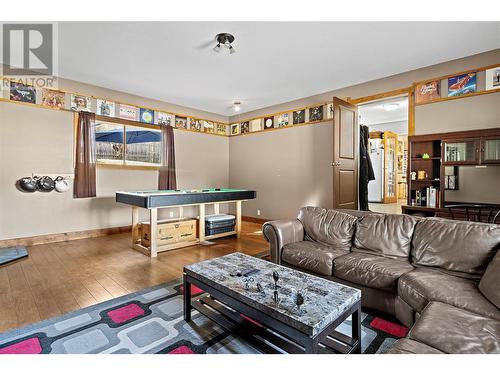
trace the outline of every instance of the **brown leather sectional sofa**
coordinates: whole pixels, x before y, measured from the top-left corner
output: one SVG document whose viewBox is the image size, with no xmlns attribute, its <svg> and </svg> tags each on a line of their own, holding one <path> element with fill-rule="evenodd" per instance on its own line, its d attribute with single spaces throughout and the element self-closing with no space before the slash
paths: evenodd
<svg viewBox="0 0 500 375">
<path fill-rule="evenodd" d="M 267 222 L 263 226 L 263 232 L 270 245 L 271 257 L 273 262 L 295 268 L 358 288 L 362 291 L 362 305 L 391 314 L 411 329 L 407 337 L 396 342 L 390 353 L 500 353 L 500 243 L 500 225 L 415 217 L 406 215 L 381 214 L 349 210 L 331 210 L 315 207 L 305 207 L 300 210 L 297 219 L 288 221 L 283 220 Z"/>
</svg>

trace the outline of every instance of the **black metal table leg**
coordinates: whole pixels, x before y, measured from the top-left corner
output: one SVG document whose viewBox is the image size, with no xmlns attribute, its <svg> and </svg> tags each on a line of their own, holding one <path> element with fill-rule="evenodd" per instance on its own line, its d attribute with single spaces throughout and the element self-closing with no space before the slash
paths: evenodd
<svg viewBox="0 0 500 375">
<path fill-rule="evenodd" d="M 353 349 L 353 353 L 361 354 L 361 305 L 359 305 L 352 315 L 352 336 L 353 340 L 356 340 L 356 346 L 354 350 Z"/>
<path fill-rule="evenodd" d="M 192 307 L 191 302 L 191 285 L 187 280 L 187 276 L 188 275 L 184 274 L 183 279 L 183 300 L 184 316 L 184 320 L 187 322 L 191 321 L 191 311 Z"/>
<path fill-rule="evenodd" d="M 306 344 L 305 349 L 305 354 L 318 354 L 318 349 L 319 351 L 317 340 L 313 339 L 310 339 L 308 343 Z"/>
</svg>

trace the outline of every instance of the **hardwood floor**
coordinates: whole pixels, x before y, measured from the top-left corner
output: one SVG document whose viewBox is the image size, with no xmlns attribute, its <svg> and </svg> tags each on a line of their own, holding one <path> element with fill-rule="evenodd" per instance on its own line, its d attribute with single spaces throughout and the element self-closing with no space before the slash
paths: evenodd
<svg viewBox="0 0 500 375">
<path fill-rule="evenodd" d="M 184 265 L 238 251 L 251 255 L 257 254 L 268 250 L 268 245 L 262 235 L 260 223 L 243 222 L 241 239 L 229 238 L 216 240 L 213 245 L 189 247 L 162 253 L 155 259 L 151 259 L 140 253 L 131 249 L 131 233 L 118 234 L 102 237 L 32 246 L 28 247 L 29 257 L 0 267 L 0 332 L 2 332 L 56 316 L 152 286 L 180 278 Z"/>
</svg>

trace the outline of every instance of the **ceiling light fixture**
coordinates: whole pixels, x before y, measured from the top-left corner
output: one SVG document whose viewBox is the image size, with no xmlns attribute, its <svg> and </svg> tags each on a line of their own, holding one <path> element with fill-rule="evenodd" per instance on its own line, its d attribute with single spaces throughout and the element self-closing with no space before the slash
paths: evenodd
<svg viewBox="0 0 500 375">
<path fill-rule="evenodd" d="M 241 109 L 241 102 L 239 101 L 234 101 L 233 106 L 233 108 L 235 112 L 239 112 Z"/>
<path fill-rule="evenodd" d="M 215 40 L 217 41 L 217 45 L 212 49 L 216 52 L 220 52 L 221 50 L 221 45 L 228 49 L 230 54 L 234 54 L 236 51 L 232 45 L 233 41 L 234 42 L 235 38 L 232 34 L 226 33 L 220 33 L 216 35 Z"/>
<path fill-rule="evenodd" d="M 386 103 L 388 104 L 383 104 L 382 107 L 387 111 L 394 111 L 398 109 L 399 105 L 399 103 Z"/>
</svg>

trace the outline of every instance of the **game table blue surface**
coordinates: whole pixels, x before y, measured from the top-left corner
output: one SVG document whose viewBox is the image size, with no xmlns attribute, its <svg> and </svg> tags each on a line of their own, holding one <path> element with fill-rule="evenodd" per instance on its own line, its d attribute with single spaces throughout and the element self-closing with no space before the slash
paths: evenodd
<svg viewBox="0 0 500 375">
<path fill-rule="evenodd" d="M 256 192 L 252 190 L 236 189 L 228 189 L 209 188 L 205 189 L 177 190 L 155 190 L 133 191 L 122 191 L 116 193 L 116 201 L 122 203 L 144 208 L 166 207 L 171 206 L 185 205 L 220 202 L 236 201 L 247 200 L 256 198 Z"/>
</svg>

